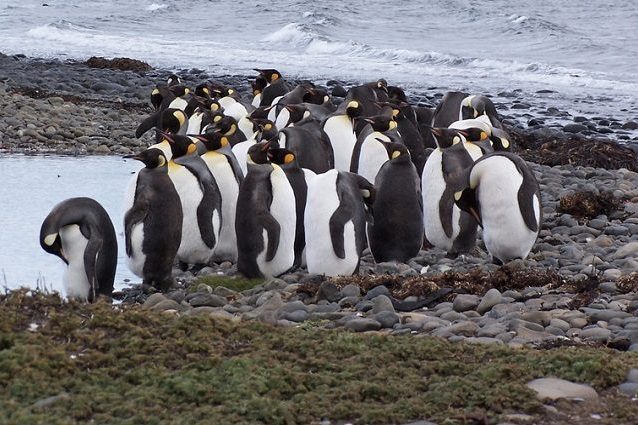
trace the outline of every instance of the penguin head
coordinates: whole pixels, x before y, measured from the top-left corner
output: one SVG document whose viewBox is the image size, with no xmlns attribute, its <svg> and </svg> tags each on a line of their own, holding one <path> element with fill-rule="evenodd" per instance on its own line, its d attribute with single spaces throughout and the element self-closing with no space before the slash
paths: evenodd
<svg viewBox="0 0 638 425">
<path fill-rule="evenodd" d="M 57 256 L 63 260 L 68 265 L 69 263 L 63 251 L 62 246 L 61 239 L 58 231 L 59 227 L 56 222 L 50 219 L 53 213 L 53 211 L 42 224 L 40 235 L 40 246 L 47 252 Z"/>
<path fill-rule="evenodd" d="M 410 161 L 410 155 L 409 151 L 405 145 L 401 143 L 386 143 L 384 145 L 388 153 L 389 160 L 393 161 L 398 162 Z"/>
<path fill-rule="evenodd" d="M 476 193 L 476 187 L 472 188 L 471 186 L 463 189 L 454 193 L 454 201 L 457 206 L 462 210 L 468 212 L 477 222 L 479 226 L 483 227 L 482 223 L 482 219 L 480 211 L 480 207 L 477 200 Z"/>
<path fill-rule="evenodd" d="M 492 131 L 491 139 L 495 151 L 507 151 L 511 150 L 510 136 L 506 131 L 498 128 L 493 128 Z"/>
<path fill-rule="evenodd" d="M 473 95 L 467 97 L 462 101 L 461 110 L 461 118 L 464 119 L 476 118 L 483 115 L 487 115 L 490 119 L 498 116 L 495 105 L 490 98 L 482 95 Z"/>
<path fill-rule="evenodd" d="M 217 117 L 214 118 L 213 121 L 216 127 L 223 135 L 227 136 L 231 136 L 235 134 L 237 130 L 237 122 L 234 117 L 222 115 L 220 119 L 216 119 Z"/>
<path fill-rule="evenodd" d="M 270 162 L 279 165 L 292 164 L 296 159 L 294 152 L 284 148 L 275 148 L 271 147 L 268 151 L 267 155 Z"/>
<path fill-rule="evenodd" d="M 364 118 L 363 117 L 363 121 L 369 123 L 374 131 L 383 132 L 395 129 L 398 126 L 392 115 L 392 113 L 390 110 L 390 114 L 384 114 L 376 115 Z"/>
<path fill-rule="evenodd" d="M 228 137 L 225 136 L 218 131 L 209 131 L 205 133 L 200 135 L 192 135 L 193 138 L 203 143 L 207 150 L 208 151 L 215 151 L 229 145 Z"/>
<path fill-rule="evenodd" d="M 253 69 L 256 71 L 263 77 L 265 78 L 268 84 L 272 84 L 276 81 L 281 79 L 282 77 L 281 73 L 275 69 Z"/>
<path fill-rule="evenodd" d="M 159 87 L 156 87 L 152 90 L 151 95 L 151 103 L 155 110 L 158 111 L 162 103 L 164 96 L 164 95 Z"/>
<path fill-rule="evenodd" d="M 181 85 L 177 85 L 169 87 L 170 92 L 177 97 L 181 97 L 185 96 L 190 93 L 190 89 L 188 87 Z"/>
<path fill-rule="evenodd" d="M 360 116 L 362 110 L 360 102 L 356 100 L 352 100 L 347 103 L 346 108 L 346 114 L 352 119 L 356 118 L 356 117 Z"/>
<path fill-rule="evenodd" d="M 268 85 L 268 81 L 267 80 L 264 76 L 260 75 L 258 76 L 257 76 L 255 80 L 251 82 L 251 84 L 253 96 L 256 96 L 262 92 L 264 88 Z"/>
<path fill-rule="evenodd" d="M 273 122 L 267 119 L 253 120 L 253 122 L 257 124 L 257 140 L 260 141 L 277 140 L 279 132 L 277 128 Z"/>
<path fill-rule="evenodd" d="M 250 164 L 265 164 L 269 163 L 269 157 L 268 152 L 271 147 L 279 148 L 278 142 L 274 141 L 265 141 L 263 142 L 259 142 L 251 146 L 248 151 L 247 156 L 247 162 Z"/>
<path fill-rule="evenodd" d="M 162 132 L 163 141 L 164 140 L 168 141 L 169 143 L 173 158 L 178 158 L 190 154 L 195 153 L 197 150 L 195 143 L 191 138 L 186 136 L 166 133 Z"/>
<path fill-rule="evenodd" d="M 176 133 L 187 123 L 188 119 L 184 111 L 174 108 L 170 108 L 163 111 L 160 117 L 160 126 L 161 130 L 167 132 L 172 133 Z"/>
<path fill-rule="evenodd" d="M 223 114 L 224 109 L 221 105 L 218 100 L 211 99 L 209 103 L 208 104 L 208 108 L 212 113 L 217 114 Z"/>
<path fill-rule="evenodd" d="M 180 85 L 182 82 L 181 78 L 177 75 L 175 74 L 173 74 L 169 76 L 167 80 L 167 85 L 170 87 L 177 85 Z"/>
<path fill-rule="evenodd" d="M 286 105 L 284 109 L 287 109 L 289 113 L 289 123 L 296 123 L 311 116 L 311 112 L 304 105 L 300 104 L 294 104 L 290 105 Z"/>
<path fill-rule="evenodd" d="M 157 148 L 150 148 L 138 154 L 134 155 L 127 155 L 123 158 L 129 158 L 134 159 L 140 161 L 145 164 L 146 168 L 150 169 L 163 168 L 167 168 L 168 161 L 162 150 Z"/>
<path fill-rule="evenodd" d="M 405 93 L 400 87 L 394 86 L 387 86 L 387 89 L 388 97 L 390 101 L 399 102 L 409 103 L 409 102 Z"/>
<path fill-rule="evenodd" d="M 209 88 L 208 87 L 207 83 L 202 83 L 195 87 L 195 95 L 205 98 L 211 99 L 211 92 Z"/>
<path fill-rule="evenodd" d="M 466 134 L 464 130 L 446 128 L 438 127 L 431 127 L 431 132 L 439 149 L 443 149 L 462 142 L 466 140 L 465 138 Z"/>
<path fill-rule="evenodd" d="M 476 127 L 471 127 L 463 129 L 463 130 L 466 141 L 471 142 L 482 142 L 489 141 L 491 135 L 482 128 Z"/>
<path fill-rule="evenodd" d="M 305 93 L 303 97 L 303 102 L 316 104 L 320 105 L 325 103 L 330 100 L 327 90 L 313 85 L 313 86 L 307 88 Z"/>
</svg>

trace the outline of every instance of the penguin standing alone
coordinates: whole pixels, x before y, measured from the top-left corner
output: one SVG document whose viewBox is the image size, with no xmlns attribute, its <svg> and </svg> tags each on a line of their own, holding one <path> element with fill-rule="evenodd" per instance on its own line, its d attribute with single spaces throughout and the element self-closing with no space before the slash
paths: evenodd
<svg viewBox="0 0 638 425">
<path fill-rule="evenodd" d="M 183 217 L 180 199 L 168 174 L 168 161 L 160 149 L 153 148 L 128 157 L 144 162 L 145 166 L 138 174 L 135 182 L 124 203 L 126 210 L 124 220 L 124 229 L 129 268 L 135 274 L 143 278 L 143 284 L 150 285 L 163 290 L 168 289 L 173 282 L 172 268 L 181 240 L 181 226 Z"/>
<path fill-rule="evenodd" d="M 57 204 L 47 216 L 42 224 L 40 232 L 40 244 L 45 251 L 59 257 L 66 263 L 67 267 L 63 276 L 63 283 L 67 296 L 93 302 L 98 295 L 105 295 L 110 297 L 112 293 L 117 261 L 117 242 L 114 227 L 105 209 L 96 201 L 90 198 L 81 197 L 68 199 Z"/>
</svg>

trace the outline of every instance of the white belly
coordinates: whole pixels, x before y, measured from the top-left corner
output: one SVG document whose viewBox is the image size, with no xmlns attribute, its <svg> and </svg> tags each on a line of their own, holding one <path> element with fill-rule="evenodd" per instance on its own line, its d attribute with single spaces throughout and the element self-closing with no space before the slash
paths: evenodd
<svg viewBox="0 0 638 425">
<path fill-rule="evenodd" d="M 188 126 L 186 134 L 200 134 L 202 129 L 202 125 L 203 113 L 198 111 L 189 117 L 188 124 Z"/>
<path fill-rule="evenodd" d="M 439 208 L 439 202 L 443 194 L 446 185 L 443 177 L 441 164 L 442 154 L 440 150 L 436 149 L 430 155 L 423 169 L 422 180 L 423 215 L 425 236 L 432 245 L 447 251 L 451 250 L 453 242 L 460 230 L 459 222 L 460 214 L 460 210 L 455 204 L 452 209 L 452 218 L 453 230 L 452 237 L 448 237 L 445 233 L 440 219 Z"/>
<path fill-rule="evenodd" d="M 69 263 L 63 275 L 63 283 L 66 294 L 68 298 L 77 298 L 82 300 L 86 300 L 91 286 L 85 271 L 84 260 L 84 252 L 89 240 L 82 235 L 78 224 L 73 224 L 62 227 L 59 232 L 62 246 L 62 252 Z"/>
<path fill-rule="evenodd" d="M 202 239 L 197 216 L 197 209 L 203 198 L 203 194 L 199 185 L 197 178 L 183 166 L 171 162 L 169 168 L 169 175 L 179 196 L 183 213 L 182 231 L 181 242 L 177 254 L 177 259 L 188 264 L 206 264 L 212 255 L 214 250 L 208 247 Z"/>
<path fill-rule="evenodd" d="M 335 116 L 330 118 L 326 121 L 323 129 L 328 136 L 334 152 L 335 164 L 335 169 L 342 171 L 350 171 L 350 166 L 353 150 L 357 139 L 351 122 L 348 116 L 345 115 L 341 116 Z"/>
<path fill-rule="evenodd" d="M 228 160 L 224 155 L 214 152 L 206 152 L 202 157 L 213 175 L 219 187 L 222 200 L 222 208 L 221 227 L 218 242 L 216 246 L 213 258 L 220 261 L 226 260 L 236 262 L 237 258 L 237 246 L 235 230 L 235 220 L 237 200 L 239 191 L 239 186 Z"/>
<path fill-rule="evenodd" d="M 260 106 L 262 94 L 260 93 L 256 95 L 255 95 L 252 102 L 251 103 L 252 106 L 256 107 L 256 108 Z"/>
<path fill-rule="evenodd" d="M 146 257 L 142 250 L 142 246 L 144 238 L 144 226 L 143 221 L 134 225 L 131 230 L 131 253 L 127 258 L 127 263 L 130 270 L 138 277 L 144 277 L 143 271 Z"/>
<path fill-rule="evenodd" d="M 377 175 L 381 167 L 389 158 L 386 148 L 379 142 L 375 138 L 379 138 L 388 142 L 391 140 L 388 137 L 378 132 L 374 132 L 365 138 L 362 144 L 359 159 L 358 174 L 367 179 L 369 182 L 374 183 Z"/>
<path fill-rule="evenodd" d="M 243 104 L 236 102 L 230 104 L 228 107 L 224 107 L 224 115 L 233 117 L 237 122 L 242 118 L 248 114 L 248 112 Z"/>
<path fill-rule="evenodd" d="M 518 201 L 518 191 L 523 180 L 512 162 L 504 158 L 495 157 L 476 165 L 472 174 L 481 169 L 490 168 L 482 176 L 477 191 L 477 198 L 481 209 L 483 225 L 483 240 L 490 254 L 504 261 L 516 258 L 526 258 L 536 241 L 537 233 L 530 230 L 526 225 L 521 214 Z M 537 223 L 540 218 L 540 205 L 538 199 L 535 195 L 533 204 Z"/>
<path fill-rule="evenodd" d="M 338 174 L 337 170 L 332 170 L 317 175 L 308 182 L 308 193 L 304 221 L 306 242 L 305 255 L 309 273 L 332 276 L 353 274 L 359 261 L 359 256 L 357 252 L 354 225 L 352 221 L 347 222 L 344 228 L 344 241 L 345 259 L 340 259 L 335 255 L 330 234 L 329 221 L 339 205 L 339 200 L 336 190 L 336 182 Z"/>
<path fill-rule="evenodd" d="M 265 257 L 267 252 L 268 239 L 267 232 L 263 230 L 264 245 L 264 249 L 257 257 L 257 265 L 264 276 L 268 278 L 280 275 L 292 267 L 294 263 L 294 245 L 296 225 L 296 217 L 295 198 L 293 190 L 283 170 L 279 166 L 275 166 L 270 176 L 272 188 L 272 200 L 270 212 L 274 218 L 280 225 L 280 230 L 279 243 L 274 258 L 270 261 L 266 261 Z"/>
<path fill-rule="evenodd" d="M 245 141 L 239 143 L 232 147 L 232 151 L 236 158 L 242 170 L 244 177 L 247 173 L 247 159 L 248 155 L 247 153 L 251 146 L 256 143 L 254 136 Z"/>
</svg>

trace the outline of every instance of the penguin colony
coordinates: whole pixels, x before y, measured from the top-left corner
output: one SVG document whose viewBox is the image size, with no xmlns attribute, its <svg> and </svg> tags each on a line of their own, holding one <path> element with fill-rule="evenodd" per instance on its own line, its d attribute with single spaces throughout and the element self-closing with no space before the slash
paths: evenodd
<svg viewBox="0 0 638 425">
<path fill-rule="evenodd" d="M 424 247 L 435 246 L 453 256 L 469 252 L 475 245 L 480 226 L 486 248 L 496 264 L 527 256 L 536 240 L 542 221 L 538 183 L 526 163 L 513 153 L 495 107 L 488 97 L 449 91 L 435 109 L 411 105 L 403 90 L 382 80 L 350 88 L 340 102 L 312 82 L 290 83 L 276 69 L 255 69 L 259 74 L 252 84 L 252 99 L 243 99 L 235 89 L 209 80 L 191 90 L 175 75 L 150 93 L 154 112 L 137 127 L 137 138 L 155 128 L 156 143 L 132 157 L 145 165 L 132 179 L 125 196 L 124 232 L 129 268 L 147 284 L 165 291 L 173 282 L 171 271 L 175 263 L 185 270 L 223 261 L 237 262 L 239 272 L 248 277 L 275 277 L 302 266 L 310 273 L 334 276 L 357 273 L 363 250 L 368 246 L 376 262 L 397 261 L 406 262 Z M 40 240 L 45 250 L 61 257 L 68 265 L 67 294 L 91 301 L 98 295 L 112 292 L 117 248 L 110 219 L 96 201 L 78 198 L 57 205 L 43 223 Z"/>
</svg>

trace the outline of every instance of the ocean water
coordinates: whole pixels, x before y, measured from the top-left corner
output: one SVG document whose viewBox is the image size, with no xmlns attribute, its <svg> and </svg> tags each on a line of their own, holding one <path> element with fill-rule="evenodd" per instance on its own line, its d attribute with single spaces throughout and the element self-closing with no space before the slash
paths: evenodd
<svg viewBox="0 0 638 425">
<path fill-rule="evenodd" d="M 61 259 L 45 252 L 39 245 L 39 235 L 41 224 L 55 204 L 72 197 L 87 196 L 98 201 L 107 211 L 114 225 L 118 239 L 118 263 L 116 275 L 116 289 L 124 287 L 126 278 L 136 283 L 142 280 L 132 274 L 126 265 L 123 232 L 123 203 L 125 190 L 134 172 L 141 168 L 142 164 L 134 160 L 127 160 L 117 157 L 82 157 L 6 155 L 0 158 L 0 175 L 2 179 L 2 207 L 0 211 L 0 287 L 16 288 L 22 286 L 34 288 L 38 286 L 63 293 L 62 276 L 66 266 Z"/>
<path fill-rule="evenodd" d="M 635 106 L 638 95 L 638 2 L 634 0 L 602 0 L 597 2 L 529 0 L 391 2 L 368 0 L 310 2 L 306 1 L 202 0 L 178 1 L 174 0 L 138 1 L 23 0 L 0 5 L 0 51 L 10 54 L 23 53 L 29 56 L 84 59 L 93 55 L 134 57 L 164 68 L 200 68 L 216 73 L 254 74 L 253 67 L 276 67 L 286 75 L 322 80 L 333 78 L 361 81 L 383 77 L 408 89 L 433 87 L 490 93 L 518 89 L 532 96 L 539 90 L 552 90 L 558 93 L 549 97 L 564 105 L 575 105 L 581 112 L 595 114 L 602 108 L 608 113 Z"/>
</svg>

